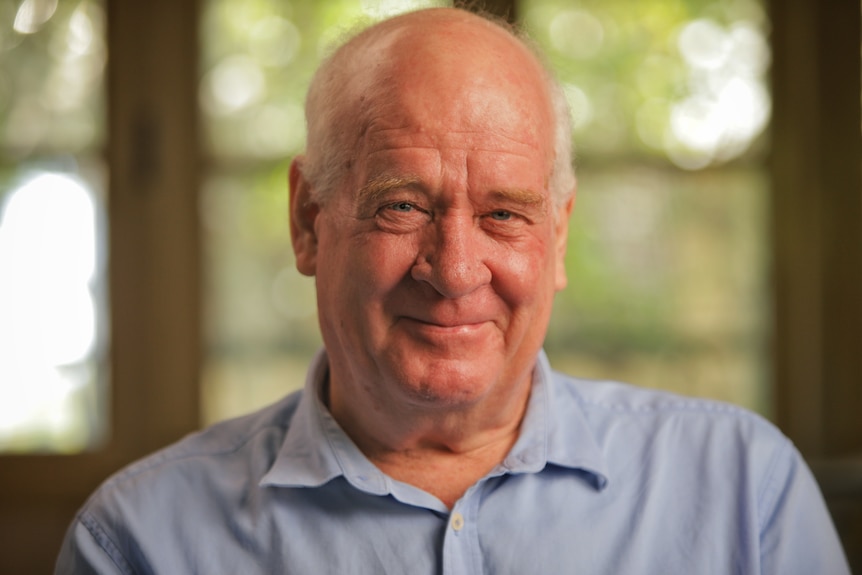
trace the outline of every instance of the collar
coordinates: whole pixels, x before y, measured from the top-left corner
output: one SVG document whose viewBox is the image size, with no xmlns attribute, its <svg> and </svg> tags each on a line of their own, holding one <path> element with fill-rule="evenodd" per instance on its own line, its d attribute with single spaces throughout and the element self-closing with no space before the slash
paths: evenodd
<svg viewBox="0 0 862 575">
<path fill-rule="evenodd" d="M 320 350 L 315 356 L 309 369 L 298 408 L 290 424 L 284 440 L 272 465 L 260 482 L 262 486 L 303 487 L 319 487 L 338 477 L 342 476 L 357 488 L 373 494 L 382 495 L 389 493 L 389 479 L 369 461 L 337 423 L 321 400 L 321 390 L 328 374 L 328 359 L 324 350 Z"/>
<path fill-rule="evenodd" d="M 308 372 L 301 400 L 274 462 L 260 482 L 261 486 L 304 487 L 319 487 L 338 477 L 342 477 L 356 488 L 375 495 L 397 494 L 413 489 L 388 477 L 369 461 L 336 422 L 320 398 L 320 391 L 328 372 L 328 360 L 324 349 L 315 356 Z M 559 388 L 564 385 L 561 376 L 555 375 L 544 352 L 539 352 L 533 376 L 533 386 L 519 437 L 509 454 L 491 475 L 537 473 L 549 465 L 575 470 L 581 474 L 599 491 L 608 483 L 605 461 L 575 394 Z M 422 496 L 416 488 L 413 493 L 406 494 L 411 500 Z"/>
<path fill-rule="evenodd" d="M 551 465 L 580 472 L 597 490 L 603 490 L 609 481 L 605 459 L 592 431 L 578 396 L 565 377 L 552 370 L 545 352 L 540 351 L 533 374 L 533 382 L 530 399 L 521 429 L 521 435 L 502 465 L 508 473 L 536 473 Z"/>
</svg>

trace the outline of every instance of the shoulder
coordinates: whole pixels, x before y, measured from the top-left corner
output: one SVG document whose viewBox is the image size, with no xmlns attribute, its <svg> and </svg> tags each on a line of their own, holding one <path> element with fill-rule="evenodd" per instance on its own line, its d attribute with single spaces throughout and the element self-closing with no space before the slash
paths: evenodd
<svg viewBox="0 0 862 575">
<path fill-rule="evenodd" d="M 92 571 L 111 572 L 118 568 L 123 572 L 189 572 L 189 562 L 200 566 L 214 557 L 210 543 L 219 542 L 224 545 L 245 527 L 239 523 L 249 518 L 250 511 L 264 507 L 259 482 L 276 457 L 287 433 L 294 423 L 301 391 L 271 406 L 249 415 L 223 422 L 191 435 L 122 469 L 104 482 L 81 508 L 67 535 L 57 564 L 77 572 L 77 566 L 92 566 Z M 116 566 L 96 569 L 98 565 Z"/>
<path fill-rule="evenodd" d="M 714 552 L 714 542 L 754 550 L 764 573 L 846 573 L 838 540 L 817 483 L 796 447 L 774 424 L 755 412 L 723 402 L 690 397 L 616 382 L 586 380 L 553 373 L 554 416 L 559 419 L 582 417 L 603 458 L 608 481 L 599 504 L 617 508 L 626 521 L 643 520 L 659 530 L 643 530 L 690 541 L 692 545 L 702 542 Z M 698 529 L 676 530 L 677 526 L 697 525 Z"/>
<path fill-rule="evenodd" d="M 627 477 L 657 485 L 664 495 L 672 499 L 690 492 L 695 494 L 708 492 L 728 505 L 743 499 L 753 502 L 762 521 L 772 515 L 783 494 L 801 481 L 809 496 L 819 496 L 806 465 L 793 443 L 772 423 L 762 416 L 747 409 L 720 401 L 683 396 L 665 391 L 643 388 L 617 382 L 584 380 L 555 373 L 557 393 L 577 403 L 595 440 L 606 459 L 611 480 Z"/>
<path fill-rule="evenodd" d="M 301 392 L 297 392 L 272 405 L 250 414 L 222 422 L 189 435 L 173 444 L 127 466 L 106 480 L 92 496 L 83 509 L 82 514 L 113 508 L 126 508 L 137 503 L 148 505 L 161 497 L 166 501 L 172 500 L 187 490 L 196 494 L 227 495 L 230 487 L 244 488 L 236 479 L 243 476 L 246 482 L 258 481 L 271 465 L 283 441 L 298 406 Z M 143 503 L 144 497 L 151 503 Z"/>
<path fill-rule="evenodd" d="M 802 461 L 792 443 L 775 425 L 759 414 L 744 408 L 716 400 L 688 397 L 660 390 L 642 388 L 619 382 L 586 380 L 554 373 L 555 396 L 561 401 L 576 404 L 582 413 L 595 440 L 609 462 L 639 458 L 642 465 L 694 466 L 702 470 L 709 470 L 718 477 L 725 476 L 730 468 L 743 470 L 747 478 L 763 490 L 778 475 L 783 475 Z"/>
<path fill-rule="evenodd" d="M 776 427 L 761 415 L 747 409 L 725 402 L 703 398 L 685 396 L 662 390 L 639 387 L 626 383 L 578 378 L 554 372 L 554 382 L 558 393 L 567 396 L 578 404 L 587 416 L 597 421 L 605 419 L 617 422 L 627 422 L 638 421 L 656 423 L 678 420 L 688 420 L 700 422 L 709 427 L 726 427 L 730 429 L 749 429 L 755 433 L 784 437 Z"/>
</svg>

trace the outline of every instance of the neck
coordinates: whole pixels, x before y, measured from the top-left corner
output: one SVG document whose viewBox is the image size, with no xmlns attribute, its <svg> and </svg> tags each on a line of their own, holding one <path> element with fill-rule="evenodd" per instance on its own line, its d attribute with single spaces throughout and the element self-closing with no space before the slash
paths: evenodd
<svg viewBox="0 0 862 575">
<path fill-rule="evenodd" d="M 532 381 L 528 378 L 508 394 L 503 401 L 485 403 L 455 410 L 446 407 L 422 406 L 375 406 L 366 401 L 342 397 L 337 379 L 324 388 L 329 391 L 328 404 L 333 416 L 362 452 L 382 471 L 394 479 L 413 485 L 435 496 L 451 508 L 467 489 L 486 475 L 506 457 L 517 439 L 529 396 Z"/>
<path fill-rule="evenodd" d="M 441 445 L 430 445 L 417 448 L 397 451 L 381 451 L 367 455 L 379 469 L 394 479 L 413 485 L 435 496 L 451 509 L 468 489 L 484 477 L 505 459 L 517 439 L 518 428 L 511 433 L 490 439 L 467 451 L 453 451 Z"/>
</svg>

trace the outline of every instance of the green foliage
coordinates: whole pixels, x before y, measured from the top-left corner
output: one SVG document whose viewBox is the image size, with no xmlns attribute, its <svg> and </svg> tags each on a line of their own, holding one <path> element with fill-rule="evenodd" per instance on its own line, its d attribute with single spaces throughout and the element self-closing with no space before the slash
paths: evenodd
<svg viewBox="0 0 862 575">
<path fill-rule="evenodd" d="M 36 9 L 28 12 L 21 3 L 4 0 L 0 2 L 0 158 L 6 161 L 19 161 L 55 153 L 91 153 L 103 146 L 105 135 L 105 113 L 102 77 L 106 56 L 104 44 L 104 15 L 100 3 L 93 0 L 67 0 L 58 3 L 55 11 L 39 10 L 38 5 L 50 7 L 51 3 L 35 3 Z"/>
</svg>

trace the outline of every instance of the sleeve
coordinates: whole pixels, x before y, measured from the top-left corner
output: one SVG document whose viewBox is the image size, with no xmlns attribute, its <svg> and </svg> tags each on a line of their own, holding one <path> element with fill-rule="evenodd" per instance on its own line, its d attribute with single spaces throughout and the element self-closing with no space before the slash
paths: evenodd
<svg viewBox="0 0 862 575">
<path fill-rule="evenodd" d="M 793 445 L 788 441 L 776 456 L 760 498 L 760 514 L 761 572 L 765 575 L 819 574 L 824 575 L 850 575 L 850 570 L 835 528 L 813 474 Z"/>
<path fill-rule="evenodd" d="M 115 574 L 132 575 L 136 572 L 120 552 L 96 521 L 84 515 L 79 515 L 67 532 L 55 565 L 54 575 L 102 575 Z"/>
</svg>

